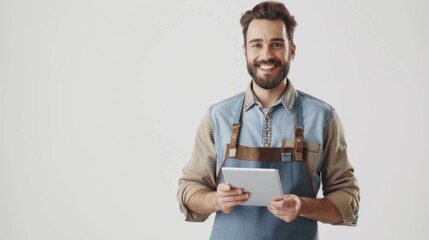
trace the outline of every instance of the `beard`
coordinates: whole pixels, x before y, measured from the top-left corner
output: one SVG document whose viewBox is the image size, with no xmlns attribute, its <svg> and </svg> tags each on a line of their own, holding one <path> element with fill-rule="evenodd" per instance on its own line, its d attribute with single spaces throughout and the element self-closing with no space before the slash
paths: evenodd
<svg viewBox="0 0 429 240">
<path fill-rule="evenodd" d="M 263 60 L 259 61 L 255 61 L 251 64 L 248 60 L 247 63 L 247 68 L 250 75 L 256 84 L 260 87 L 264 89 L 272 89 L 278 86 L 287 76 L 289 72 L 290 64 L 290 59 L 288 59 L 283 65 L 280 60 L 274 59 L 268 59 L 268 61 Z M 270 74 L 266 74 L 263 76 L 258 76 L 257 71 L 258 66 L 262 64 L 268 64 L 266 63 L 273 64 L 279 69 L 278 73 L 274 76 L 268 75 Z"/>
</svg>

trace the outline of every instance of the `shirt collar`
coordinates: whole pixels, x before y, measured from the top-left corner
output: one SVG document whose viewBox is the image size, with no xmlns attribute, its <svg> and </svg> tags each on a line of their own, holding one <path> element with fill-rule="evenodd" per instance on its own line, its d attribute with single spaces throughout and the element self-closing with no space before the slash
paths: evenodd
<svg viewBox="0 0 429 240">
<path fill-rule="evenodd" d="M 286 89 L 282 96 L 281 95 L 282 101 L 282 105 L 290 112 L 293 108 L 295 100 L 295 95 L 296 91 L 293 85 L 289 79 L 287 79 L 287 84 Z M 244 109 L 244 111 L 246 111 L 256 104 L 256 100 L 252 89 L 252 85 L 253 81 L 252 80 L 248 86 L 247 86 L 245 94 Z"/>
</svg>

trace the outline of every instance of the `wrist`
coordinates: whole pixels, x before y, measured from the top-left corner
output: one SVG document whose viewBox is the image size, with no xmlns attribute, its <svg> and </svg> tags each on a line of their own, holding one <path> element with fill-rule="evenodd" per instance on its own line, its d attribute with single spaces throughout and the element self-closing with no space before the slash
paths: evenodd
<svg viewBox="0 0 429 240">
<path fill-rule="evenodd" d="M 213 192 L 211 192 L 210 195 L 211 204 L 209 205 L 211 205 L 214 212 L 220 211 L 221 209 L 220 205 L 217 198 L 217 192 L 215 191 Z"/>
<path fill-rule="evenodd" d="M 298 216 L 303 217 L 305 217 L 307 210 L 307 202 L 305 197 L 299 197 L 300 205 L 300 207 L 298 211 Z"/>
<path fill-rule="evenodd" d="M 191 197 L 187 203 L 188 208 L 193 211 L 200 214 L 209 214 L 215 212 L 219 210 L 219 206 L 217 202 L 217 200 L 216 191 L 208 190 L 209 189 L 205 189 L 197 192 L 192 196 Z"/>
</svg>

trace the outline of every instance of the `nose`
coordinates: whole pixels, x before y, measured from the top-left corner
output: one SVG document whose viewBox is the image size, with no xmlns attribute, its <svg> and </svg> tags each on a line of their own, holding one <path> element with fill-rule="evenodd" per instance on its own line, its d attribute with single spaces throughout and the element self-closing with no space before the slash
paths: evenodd
<svg viewBox="0 0 429 240">
<path fill-rule="evenodd" d="M 266 60 L 272 59 L 273 57 L 273 55 L 270 48 L 269 47 L 265 47 L 263 50 L 263 58 Z"/>
</svg>

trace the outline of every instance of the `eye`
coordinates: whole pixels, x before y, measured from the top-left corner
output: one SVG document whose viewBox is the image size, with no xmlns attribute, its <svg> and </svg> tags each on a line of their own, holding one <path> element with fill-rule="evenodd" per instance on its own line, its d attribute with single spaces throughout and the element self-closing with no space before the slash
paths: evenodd
<svg viewBox="0 0 429 240">
<path fill-rule="evenodd" d="M 256 44 L 252 44 L 251 47 L 254 48 L 261 48 L 262 46 L 262 44 L 258 43 L 254 43 Z"/>
<path fill-rule="evenodd" d="M 284 47 L 284 44 L 280 42 L 275 42 L 277 43 L 274 43 L 273 42 L 272 47 L 276 48 L 280 48 Z"/>
</svg>

